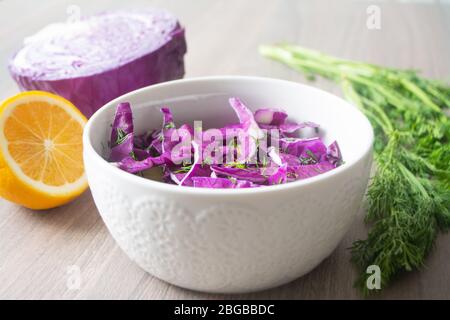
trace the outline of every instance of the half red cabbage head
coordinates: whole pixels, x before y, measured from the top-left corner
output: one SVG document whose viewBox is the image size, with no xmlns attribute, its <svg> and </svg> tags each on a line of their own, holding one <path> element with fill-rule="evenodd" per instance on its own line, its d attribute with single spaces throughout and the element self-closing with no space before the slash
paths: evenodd
<svg viewBox="0 0 450 320">
<path fill-rule="evenodd" d="M 187 51 L 184 31 L 176 17 L 165 10 L 155 9 L 139 10 L 138 9 L 106 12 L 72 21 L 50 24 L 34 35 L 25 38 L 22 48 L 13 56 L 9 63 L 9 72 L 21 90 L 41 90 L 55 93 L 68 99 L 89 118 L 97 109 L 113 99 L 133 90 L 164 81 L 182 78 L 184 74 L 184 55 Z"/>
</svg>

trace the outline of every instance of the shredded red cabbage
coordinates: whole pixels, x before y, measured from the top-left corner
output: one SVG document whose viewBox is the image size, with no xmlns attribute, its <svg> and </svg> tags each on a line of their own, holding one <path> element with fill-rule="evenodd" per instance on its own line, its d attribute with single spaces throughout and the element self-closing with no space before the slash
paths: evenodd
<svg viewBox="0 0 450 320">
<path fill-rule="evenodd" d="M 161 167 L 163 171 L 161 180 L 167 183 L 202 188 L 248 188 L 285 183 L 315 176 L 333 169 L 342 164 L 342 155 L 336 140 L 327 147 L 319 136 L 306 139 L 298 137 L 301 129 L 312 128 L 318 133 L 320 125 L 310 122 L 297 123 L 288 120 L 288 114 L 280 109 L 264 108 L 251 112 L 239 98 L 230 98 L 229 102 L 236 114 L 239 122 L 221 128 L 196 131 L 188 124 L 184 124 L 177 128 L 170 109 L 166 107 L 161 108 L 163 120 L 161 129 L 153 129 L 137 136 L 134 131 L 131 107 L 129 103 L 119 103 L 112 126 L 109 161 L 124 171 L 136 174 L 140 174 L 153 167 Z"/>
</svg>

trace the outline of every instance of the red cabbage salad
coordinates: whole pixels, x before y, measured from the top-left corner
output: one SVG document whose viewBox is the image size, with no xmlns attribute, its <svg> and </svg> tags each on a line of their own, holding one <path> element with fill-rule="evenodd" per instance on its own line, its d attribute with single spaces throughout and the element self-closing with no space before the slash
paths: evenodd
<svg viewBox="0 0 450 320">
<path fill-rule="evenodd" d="M 117 107 L 111 131 L 109 162 L 125 171 L 146 177 L 146 172 L 157 169 L 159 176 L 158 180 L 171 184 L 203 188 L 248 188 L 280 184 L 312 177 L 333 169 L 342 164 L 342 156 L 336 141 L 327 146 L 318 135 L 320 125 L 310 122 L 299 123 L 288 120 L 288 114 L 280 109 L 270 108 L 258 109 L 253 113 L 239 98 L 229 98 L 229 104 L 236 114 L 239 122 L 227 125 L 225 127 L 203 130 L 200 121 L 194 122 L 194 127 L 188 124 L 176 126 L 170 109 L 166 107 L 161 108 L 162 116 L 162 127 L 138 135 L 134 132 L 132 111 L 129 103 L 120 103 Z M 300 138 L 300 132 L 307 129 L 315 131 L 315 137 Z"/>
</svg>

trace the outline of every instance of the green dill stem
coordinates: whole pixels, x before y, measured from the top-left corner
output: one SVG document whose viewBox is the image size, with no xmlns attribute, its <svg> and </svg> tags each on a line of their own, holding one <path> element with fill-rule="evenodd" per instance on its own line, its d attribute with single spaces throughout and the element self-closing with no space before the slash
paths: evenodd
<svg viewBox="0 0 450 320">
<path fill-rule="evenodd" d="M 401 99 L 395 91 L 388 89 L 373 81 L 366 78 L 358 77 L 354 77 L 350 76 L 352 80 L 356 82 L 364 85 L 368 87 L 372 88 L 380 93 L 395 107 L 402 111 L 405 110 L 406 106 L 404 104 L 401 100 Z"/>
<path fill-rule="evenodd" d="M 379 106 L 379 105 L 368 99 L 364 97 L 361 97 L 361 100 L 372 109 L 376 111 L 376 112 L 382 120 L 386 127 L 385 133 L 388 134 L 394 130 L 391 122 L 386 114 Z"/>
<path fill-rule="evenodd" d="M 432 110 L 439 113 L 441 112 L 441 109 L 435 104 L 432 101 L 419 87 L 412 82 L 405 78 L 400 78 L 399 81 L 405 88 L 411 92 L 418 98 L 427 106 Z"/>
<path fill-rule="evenodd" d="M 344 70 L 345 65 L 332 63 L 338 60 L 324 58 L 324 55 L 318 54 L 317 53 L 311 54 L 311 50 L 302 50 L 298 47 L 294 48 L 299 55 L 302 54 L 308 56 L 305 52 L 309 53 L 309 56 L 315 59 L 320 58 L 325 60 L 321 61 L 315 61 L 301 58 L 300 56 L 294 57 L 291 52 L 279 47 L 261 46 L 260 49 L 260 53 L 265 56 L 288 65 L 296 70 L 308 73 L 317 73 L 329 79 L 344 81 L 343 77 L 350 81 L 358 83 L 376 90 L 389 100 L 392 105 L 404 111 L 405 107 L 399 98 L 397 97 L 395 92 L 390 92 L 379 84 L 372 81 L 357 74 L 357 72 L 345 73 Z"/>
<path fill-rule="evenodd" d="M 404 176 L 411 184 L 411 186 L 419 192 L 420 192 L 423 197 L 427 199 L 431 199 L 428 193 L 419 180 L 400 162 L 399 162 L 397 163 L 398 167 Z"/>
<path fill-rule="evenodd" d="M 308 73 L 312 71 L 318 73 L 323 76 L 330 79 L 339 78 L 339 70 L 332 70 L 327 66 L 323 64 L 317 63 L 311 60 L 302 60 L 294 57 L 292 53 L 284 49 L 279 47 L 265 46 L 260 46 L 259 51 L 262 55 L 272 59 L 283 63 L 299 71 Z"/>
<path fill-rule="evenodd" d="M 419 78 L 415 73 L 413 77 L 406 77 L 414 82 L 417 86 L 421 88 L 424 93 L 429 95 L 437 101 L 438 105 L 441 109 L 450 108 L 450 89 L 443 84 L 439 81 L 421 78 Z"/>
<path fill-rule="evenodd" d="M 382 128 L 383 132 L 387 135 L 394 130 L 391 123 L 384 112 L 374 103 L 369 100 L 359 96 L 354 89 L 350 81 L 344 78 L 341 82 L 341 87 L 343 91 L 346 98 L 350 101 L 354 103 L 363 113 L 374 121 Z M 366 104 L 368 105 L 377 112 L 378 116 L 368 109 L 365 105 Z"/>
</svg>

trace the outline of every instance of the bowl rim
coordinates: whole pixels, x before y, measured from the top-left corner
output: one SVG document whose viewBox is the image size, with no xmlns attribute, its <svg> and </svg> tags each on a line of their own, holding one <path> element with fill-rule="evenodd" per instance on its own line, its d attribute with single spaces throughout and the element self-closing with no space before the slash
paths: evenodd
<svg viewBox="0 0 450 320">
<path fill-rule="evenodd" d="M 103 165 L 107 167 L 113 175 L 117 175 L 121 178 L 126 180 L 130 183 L 140 185 L 144 187 L 151 187 L 159 189 L 166 192 L 179 193 L 186 193 L 192 195 L 247 195 L 271 192 L 275 192 L 312 185 L 334 177 L 350 170 L 370 153 L 372 152 L 373 148 L 374 135 L 372 126 L 366 116 L 355 106 L 340 97 L 318 88 L 301 83 L 276 78 L 253 76 L 231 75 L 216 75 L 214 76 L 205 76 L 179 79 L 156 84 L 145 87 L 129 92 L 110 101 L 97 110 L 90 118 L 86 124 L 83 131 L 83 161 L 85 161 L 85 156 L 91 154 L 93 158 L 99 165 Z M 179 84 L 184 83 L 218 81 L 224 81 L 250 81 L 271 82 L 275 84 L 286 84 L 299 86 L 309 90 L 314 90 L 321 94 L 330 96 L 341 101 L 343 106 L 356 113 L 362 122 L 364 122 L 368 130 L 368 137 L 367 142 L 361 147 L 362 151 L 351 162 L 346 162 L 340 166 L 334 169 L 313 177 L 277 185 L 263 186 L 255 188 L 240 188 L 236 189 L 220 188 L 197 188 L 185 186 L 180 186 L 144 178 L 124 171 L 119 168 L 112 165 L 99 154 L 95 150 L 92 145 L 90 137 L 95 123 L 107 109 L 111 108 L 118 103 L 129 97 L 141 94 L 147 91 Z"/>
</svg>

